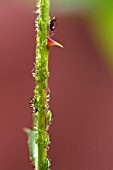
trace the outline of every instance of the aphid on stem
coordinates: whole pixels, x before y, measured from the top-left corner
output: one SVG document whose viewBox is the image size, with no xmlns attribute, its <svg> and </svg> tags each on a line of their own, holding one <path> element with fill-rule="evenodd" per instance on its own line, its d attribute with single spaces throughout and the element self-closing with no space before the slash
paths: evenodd
<svg viewBox="0 0 113 170">
<path fill-rule="evenodd" d="M 54 17 L 50 20 L 50 30 L 53 34 L 51 36 L 55 33 L 55 31 L 57 24 L 57 19 L 58 18 Z"/>
<path fill-rule="evenodd" d="M 28 103 L 32 106 L 30 107 L 33 108 L 33 112 L 36 112 L 34 113 L 38 112 L 38 103 L 36 99 L 37 98 L 31 98 L 30 102 Z"/>
</svg>

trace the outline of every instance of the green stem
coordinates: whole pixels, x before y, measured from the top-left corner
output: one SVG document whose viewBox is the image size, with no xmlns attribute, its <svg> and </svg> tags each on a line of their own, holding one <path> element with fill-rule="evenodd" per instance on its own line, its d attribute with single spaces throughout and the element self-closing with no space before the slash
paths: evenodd
<svg viewBox="0 0 113 170">
<path fill-rule="evenodd" d="M 33 129 L 37 134 L 36 138 L 36 142 L 38 146 L 38 162 L 37 169 L 35 170 L 48 170 L 49 166 L 48 168 L 49 161 L 47 158 L 47 146 L 49 142 L 49 137 L 47 133 L 47 115 L 48 111 L 47 106 L 47 99 L 48 79 L 49 74 L 48 69 L 48 57 L 47 40 L 49 28 L 49 7 L 50 5 L 49 0 L 40 0 L 39 3 L 39 12 L 40 10 L 39 16 L 36 20 L 36 25 L 38 25 L 37 31 L 36 44 L 36 52 L 35 71 L 35 78 L 36 84 L 34 92 L 34 100 L 33 98 L 34 104 L 34 110 L 35 108 L 34 117 L 34 125 Z M 37 132 L 38 130 L 38 134 Z"/>
</svg>

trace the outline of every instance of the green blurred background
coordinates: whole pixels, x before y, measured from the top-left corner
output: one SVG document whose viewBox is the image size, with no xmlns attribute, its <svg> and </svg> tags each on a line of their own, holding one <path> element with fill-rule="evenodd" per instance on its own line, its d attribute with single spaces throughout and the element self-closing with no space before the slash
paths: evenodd
<svg viewBox="0 0 113 170">
<path fill-rule="evenodd" d="M 52 5 L 55 12 L 56 13 L 58 13 L 66 15 L 70 15 L 74 13 L 74 14 L 83 16 L 83 18 L 85 17 L 89 25 L 89 29 L 88 31 L 96 44 L 97 44 L 97 47 L 103 52 L 103 56 L 106 63 L 106 65 L 107 63 L 112 72 L 113 62 L 113 1 L 111 0 L 69 0 L 61 0 L 63 1 L 57 0 L 59 1 L 50 1 L 53 2 Z M 71 28 L 73 26 L 70 26 L 70 30 Z"/>
</svg>

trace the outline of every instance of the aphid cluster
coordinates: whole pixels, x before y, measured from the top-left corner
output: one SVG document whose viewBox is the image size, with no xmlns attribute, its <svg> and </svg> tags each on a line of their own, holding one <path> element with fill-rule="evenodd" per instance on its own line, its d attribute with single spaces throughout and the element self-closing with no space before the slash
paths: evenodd
<svg viewBox="0 0 113 170">
<path fill-rule="evenodd" d="M 30 104 L 32 109 L 33 109 L 33 113 L 39 112 L 38 111 L 38 106 L 39 108 L 38 102 L 35 96 L 33 97 L 35 98 L 31 98 L 29 104 Z M 47 92 L 46 101 L 47 111 L 49 111 L 49 104 L 48 104 L 50 100 L 50 89 L 48 87 Z"/>
</svg>

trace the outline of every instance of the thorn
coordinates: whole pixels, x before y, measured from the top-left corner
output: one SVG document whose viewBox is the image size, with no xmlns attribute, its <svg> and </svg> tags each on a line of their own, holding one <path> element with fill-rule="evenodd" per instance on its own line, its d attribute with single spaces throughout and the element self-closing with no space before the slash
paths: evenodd
<svg viewBox="0 0 113 170">
<path fill-rule="evenodd" d="M 47 46 L 48 50 L 51 46 L 55 45 L 60 47 L 63 48 L 63 46 L 59 43 L 55 41 L 49 37 L 48 38 L 48 42 Z"/>
</svg>

